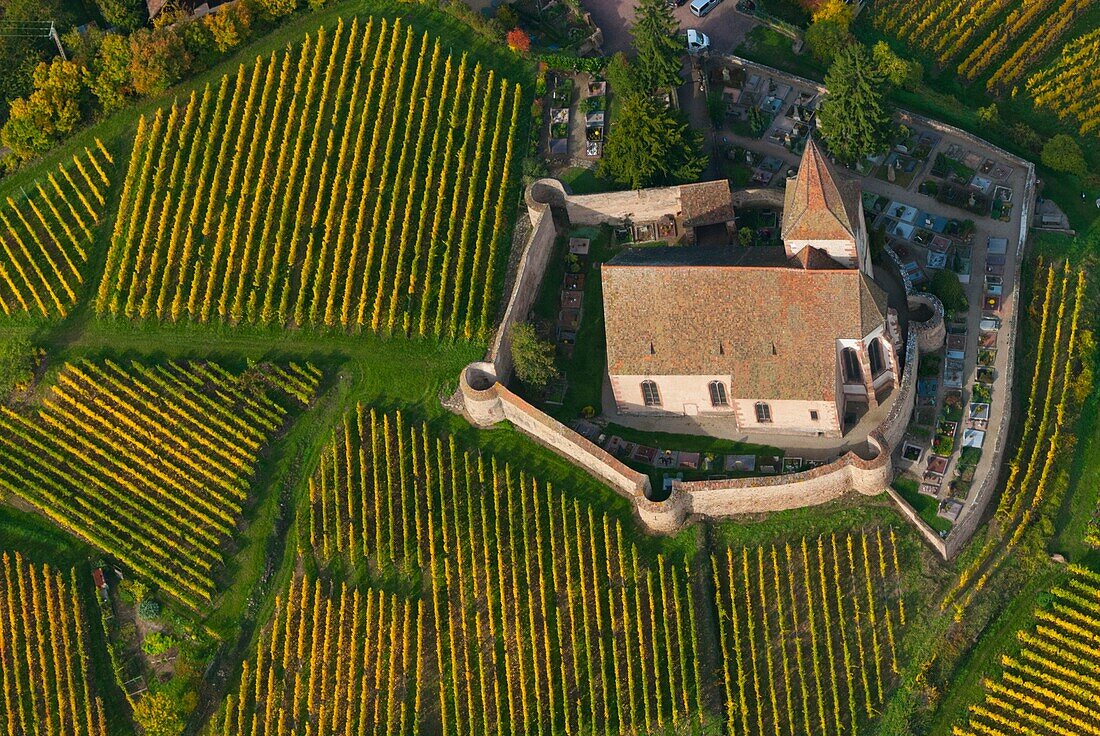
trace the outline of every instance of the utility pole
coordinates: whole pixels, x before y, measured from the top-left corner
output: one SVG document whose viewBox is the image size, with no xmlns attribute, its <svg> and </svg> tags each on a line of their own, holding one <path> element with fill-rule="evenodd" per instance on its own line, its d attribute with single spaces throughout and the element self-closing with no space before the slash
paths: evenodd
<svg viewBox="0 0 1100 736">
<path fill-rule="evenodd" d="M 49 35 L 54 41 L 58 49 L 59 54 L 63 61 L 67 61 L 67 57 L 59 34 L 57 31 L 55 23 L 51 19 L 50 26 Z"/>
</svg>

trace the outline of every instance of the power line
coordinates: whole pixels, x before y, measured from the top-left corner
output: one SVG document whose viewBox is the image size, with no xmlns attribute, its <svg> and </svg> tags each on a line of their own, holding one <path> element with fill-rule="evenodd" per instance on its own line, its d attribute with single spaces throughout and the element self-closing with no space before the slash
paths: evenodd
<svg viewBox="0 0 1100 736">
<path fill-rule="evenodd" d="M 54 21 L 7 21 L 0 19 L 0 37 L 24 37 L 49 38 L 54 41 L 63 60 L 68 60 Z"/>
</svg>

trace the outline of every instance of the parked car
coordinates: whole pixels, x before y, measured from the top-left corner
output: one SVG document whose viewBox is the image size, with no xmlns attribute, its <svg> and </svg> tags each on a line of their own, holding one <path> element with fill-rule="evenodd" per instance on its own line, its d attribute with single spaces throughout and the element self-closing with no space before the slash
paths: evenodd
<svg viewBox="0 0 1100 736">
<path fill-rule="evenodd" d="M 709 37 L 705 34 L 694 29 L 689 29 L 686 34 L 688 54 L 697 55 L 707 52 L 710 48 L 711 43 Z"/>
<path fill-rule="evenodd" d="M 691 12 L 698 17 L 703 17 L 713 10 L 722 0 L 692 0 L 690 7 Z"/>
</svg>

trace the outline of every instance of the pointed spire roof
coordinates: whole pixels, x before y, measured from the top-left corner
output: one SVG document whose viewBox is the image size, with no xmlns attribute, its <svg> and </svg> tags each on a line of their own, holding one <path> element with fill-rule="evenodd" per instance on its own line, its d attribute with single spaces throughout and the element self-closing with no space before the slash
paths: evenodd
<svg viewBox="0 0 1100 736">
<path fill-rule="evenodd" d="M 837 176 L 818 144 L 811 137 L 806 146 L 796 178 L 787 184 L 781 234 L 784 240 L 854 240 L 858 224 L 860 191 L 858 182 Z"/>
</svg>

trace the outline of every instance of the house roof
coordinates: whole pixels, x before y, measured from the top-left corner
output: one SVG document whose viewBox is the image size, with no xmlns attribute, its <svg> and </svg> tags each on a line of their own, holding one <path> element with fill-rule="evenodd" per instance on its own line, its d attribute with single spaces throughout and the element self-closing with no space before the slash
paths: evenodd
<svg viewBox="0 0 1100 736">
<path fill-rule="evenodd" d="M 732 192 L 727 179 L 680 186 L 681 217 L 686 227 L 698 227 L 729 222 L 734 219 L 734 209 Z"/>
<path fill-rule="evenodd" d="M 861 339 L 886 322 L 887 295 L 858 269 L 814 268 L 817 256 L 810 256 L 810 266 L 788 262 L 780 248 L 684 248 L 666 247 L 628 250 L 602 267 L 608 370 L 611 375 L 730 375 L 732 396 L 753 399 L 835 401 L 837 366 L 836 339 Z"/>
<path fill-rule="evenodd" d="M 854 240 L 859 223 L 860 186 L 858 181 L 837 175 L 815 141 L 811 138 L 807 144 L 796 178 L 787 184 L 781 233 L 783 240 Z"/>
</svg>

